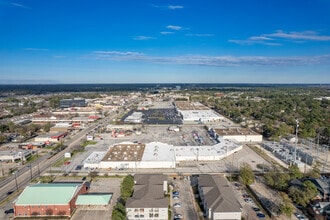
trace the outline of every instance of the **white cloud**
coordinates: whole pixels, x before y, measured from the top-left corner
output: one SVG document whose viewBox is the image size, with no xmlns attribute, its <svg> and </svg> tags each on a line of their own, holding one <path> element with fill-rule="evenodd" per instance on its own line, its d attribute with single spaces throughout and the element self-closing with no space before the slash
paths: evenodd
<svg viewBox="0 0 330 220">
<path fill-rule="evenodd" d="M 182 9 L 184 8 L 184 6 L 178 5 L 169 5 L 168 8 L 169 9 L 171 10 Z"/>
<path fill-rule="evenodd" d="M 126 56 L 130 56 L 143 55 L 142 53 L 134 52 L 126 51 L 128 52 L 112 51 L 93 51 L 94 54 L 110 55 L 115 55 Z"/>
<path fill-rule="evenodd" d="M 94 59 L 104 60 L 121 61 L 127 61 L 146 62 L 157 63 L 170 64 L 193 65 L 216 66 L 216 67 L 235 66 L 294 66 L 319 65 L 330 65 L 330 55 L 312 56 L 288 56 L 278 57 L 256 56 L 208 56 L 194 55 L 165 57 L 157 56 L 149 56 L 142 53 L 134 52 L 103 51 L 94 51 L 92 57 Z"/>
<path fill-rule="evenodd" d="M 212 37 L 216 35 L 212 34 L 193 34 L 189 33 L 191 34 L 186 34 L 186 36 L 199 37 Z"/>
<path fill-rule="evenodd" d="M 263 36 L 276 38 L 280 38 L 292 40 L 297 40 L 316 41 L 330 41 L 330 36 L 322 35 L 315 31 L 311 31 L 293 32 L 285 32 L 281 30 L 279 30 L 274 33 L 270 34 L 264 34 Z"/>
<path fill-rule="evenodd" d="M 29 51 L 48 51 L 48 49 L 44 48 L 24 48 L 24 50 Z"/>
<path fill-rule="evenodd" d="M 184 7 L 185 6 L 179 5 L 166 5 L 168 6 L 164 5 L 157 5 L 151 4 L 152 7 L 162 9 L 168 10 L 172 10 L 183 9 Z"/>
<path fill-rule="evenodd" d="M 248 45 L 259 44 L 271 46 L 279 46 L 283 45 L 281 43 L 271 42 L 263 40 L 259 39 L 261 40 L 252 39 L 255 37 L 252 37 L 246 40 L 229 40 L 229 42 L 230 42 L 242 45 Z"/>
<path fill-rule="evenodd" d="M 174 32 L 166 31 L 161 31 L 163 32 L 159 32 L 163 35 L 167 35 L 174 34 Z"/>
<path fill-rule="evenodd" d="M 172 30 L 182 30 L 183 28 L 181 26 L 169 25 L 165 27 Z"/>
<path fill-rule="evenodd" d="M 31 8 L 19 3 L 11 2 L 10 5 L 17 7 L 28 9 L 32 9 Z"/>
<path fill-rule="evenodd" d="M 135 36 L 134 35 L 133 40 L 147 40 L 156 39 L 154 37 L 148 36 Z"/>
<path fill-rule="evenodd" d="M 318 32 L 314 31 L 289 32 L 285 32 L 281 30 L 279 30 L 275 32 L 270 34 L 263 34 L 259 36 L 254 36 L 247 38 L 249 39 L 241 40 L 229 40 L 229 42 L 245 45 L 261 44 L 273 46 L 277 46 L 282 45 L 282 41 L 284 40 L 292 42 L 296 42 L 315 41 L 330 41 L 330 36 L 324 35 L 320 35 Z"/>
<path fill-rule="evenodd" d="M 52 57 L 58 59 L 65 58 L 66 58 L 66 56 L 60 55 L 55 55 Z"/>
</svg>

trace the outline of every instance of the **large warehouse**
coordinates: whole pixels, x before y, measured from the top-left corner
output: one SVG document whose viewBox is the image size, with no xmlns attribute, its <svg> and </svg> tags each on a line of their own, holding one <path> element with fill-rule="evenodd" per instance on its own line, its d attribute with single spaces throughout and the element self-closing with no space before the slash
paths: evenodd
<svg viewBox="0 0 330 220">
<path fill-rule="evenodd" d="M 242 145 L 236 143 L 229 140 L 219 139 L 219 143 L 212 146 L 175 146 L 160 142 L 153 142 L 145 144 L 140 144 L 128 142 L 125 142 L 111 146 L 107 152 L 93 152 L 84 162 L 84 167 L 87 168 L 114 169 L 128 169 L 151 168 L 175 168 L 180 162 L 191 161 L 209 161 L 220 160 L 237 151 L 242 149 Z"/>
<path fill-rule="evenodd" d="M 220 137 L 224 139 L 233 140 L 237 141 L 238 142 L 262 142 L 262 135 L 247 129 L 243 128 L 239 127 L 241 128 L 218 128 L 214 129 L 214 132 Z"/>
<path fill-rule="evenodd" d="M 206 123 L 207 124 L 220 122 L 224 117 L 210 109 L 202 104 L 198 102 L 192 102 L 194 103 L 189 102 L 185 102 L 179 101 L 180 102 L 175 102 L 175 107 L 176 105 L 177 110 L 182 116 L 183 123 L 186 124 Z"/>
</svg>

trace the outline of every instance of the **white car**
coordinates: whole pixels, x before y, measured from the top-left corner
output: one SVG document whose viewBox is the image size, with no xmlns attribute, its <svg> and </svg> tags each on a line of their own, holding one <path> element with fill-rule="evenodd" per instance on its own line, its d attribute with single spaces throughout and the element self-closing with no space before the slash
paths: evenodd
<svg viewBox="0 0 330 220">
<path fill-rule="evenodd" d="M 182 214 L 176 214 L 175 213 L 174 218 L 182 218 Z"/>
<path fill-rule="evenodd" d="M 175 208 L 177 208 L 181 207 L 181 204 L 180 203 L 176 203 L 172 206 Z"/>
</svg>

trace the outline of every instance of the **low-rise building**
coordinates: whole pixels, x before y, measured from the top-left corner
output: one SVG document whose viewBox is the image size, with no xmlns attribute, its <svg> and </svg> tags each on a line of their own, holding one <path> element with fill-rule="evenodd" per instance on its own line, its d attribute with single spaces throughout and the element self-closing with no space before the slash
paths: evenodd
<svg viewBox="0 0 330 220">
<path fill-rule="evenodd" d="M 259 134 L 248 129 L 242 128 L 224 128 L 226 129 L 221 128 L 222 129 L 218 128 L 214 129 L 215 132 L 218 136 L 224 138 L 222 139 L 234 140 L 238 142 L 257 142 L 261 143 L 263 139 L 261 134 Z"/>
<path fill-rule="evenodd" d="M 85 99 L 80 98 L 77 98 L 73 99 L 64 99 L 60 100 L 60 107 L 62 108 L 79 107 L 85 107 L 87 104 Z"/>
<path fill-rule="evenodd" d="M 168 212 L 169 198 L 165 197 L 165 193 L 167 193 L 167 185 L 166 176 L 162 175 L 144 174 L 136 174 L 134 177 L 135 186 L 134 184 L 134 192 L 132 197 L 128 198 L 126 202 L 126 206 L 127 220 L 168 220 Z"/>
<path fill-rule="evenodd" d="M 242 213 L 241 208 L 242 208 L 240 204 L 236 198 L 232 189 L 229 183 L 223 175 L 211 175 L 203 174 L 198 177 L 198 190 L 201 201 L 204 214 L 208 219 L 213 220 L 223 220 L 227 219 L 236 220 L 240 220 Z"/>
<path fill-rule="evenodd" d="M 87 192 L 87 186 L 83 183 L 50 183 L 48 184 L 38 184 L 27 186 L 14 203 L 15 217 L 22 217 L 45 216 L 71 216 L 74 211 L 76 207 L 75 203 L 77 199 L 78 195 L 82 194 Z"/>
<path fill-rule="evenodd" d="M 22 150 L 22 149 L 20 150 L 8 150 L 0 151 L 0 161 L 4 161 L 11 162 L 20 161 L 18 160 L 26 161 L 32 154 L 32 152 L 27 150 Z"/>
</svg>

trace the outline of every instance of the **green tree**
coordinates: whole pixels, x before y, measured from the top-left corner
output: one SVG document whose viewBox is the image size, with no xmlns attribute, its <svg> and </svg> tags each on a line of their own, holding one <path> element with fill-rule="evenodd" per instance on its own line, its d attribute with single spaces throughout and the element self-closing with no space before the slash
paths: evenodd
<svg viewBox="0 0 330 220">
<path fill-rule="evenodd" d="M 5 135 L 1 134 L 0 135 L 0 143 L 6 142 L 7 141 L 7 137 Z"/>
<path fill-rule="evenodd" d="M 293 207 L 292 202 L 291 200 L 286 193 L 282 192 L 280 192 L 280 196 L 282 197 L 282 201 L 279 206 L 280 213 L 283 214 L 284 214 L 289 217 L 291 216 L 294 210 L 294 205 Z"/>
<path fill-rule="evenodd" d="M 304 207 L 306 207 L 308 202 L 306 199 L 302 190 L 295 186 L 291 186 L 289 189 L 289 195 L 293 202 Z"/>
<path fill-rule="evenodd" d="M 289 196 L 291 197 L 292 201 L 299 205 L 306 207 L 310 200 L 314 199 L 318 193 L 316 186 L 310 181 L 308 180 L 303 182 L 302 186 L 291 186 L 289 189 Z"/>
<path fill-rule="evenodd" d="M 133 191 L 134 183 L 134 177 L 131 175 L 127 175 L 129 176 L 126 176 L 123 180 L 121 187 L 121 198 L 125 201 L 130 197 Z"/>
<path fill-rule="evenodd" d="M 246 163 L 244 163 L 240 168 L 239 175 L 239 179 L 242 184 L 246 185 L 250 185 L 255 181 L 255 177 L 252 169 L 250 165 Z"/>
<path fill-rule="evenodd" d="M 271 171 L 266 173 L 265 172 L 264 178 L 267 185 L 275 189 L 282 191 L 286 190 L 288 186 L 288 182 L 290 181 L 290 176 L 289 174 L 277 171 Z"/>
<path fill-rule="evenodd" d="M 320 171 L 321 173 L 320 168 L 320 163 L 314 163 L 311 170 L 306 174 L 307 177 L 316 178 L 320 178 L 321 174 Z"/>
<path fill-rule="evenodd" d="M 48 122 L 42 126 L 44 127 L 43 128 L 44 132 L 49 132 L 51 127 L 52 126 L 50 122 Z"/>
<path fill-rule="evenodd" d="M 290 178 L 293 179 L 300 179 L 304 176 L 303 175 L 300 170 L 298 166 L 294 164 L 295 165 L 290 165 L 288 169 L 289 169 Z"/>
<path fill-rule="evenodd" d="M 125 220 L 126 218 L 126 216 L 121 213 L 123 212 L 118 211 L 120 210 L 114 209 L 112 213 L 112 218 L 110 219 L 115 220 Z"/>
</svg>

